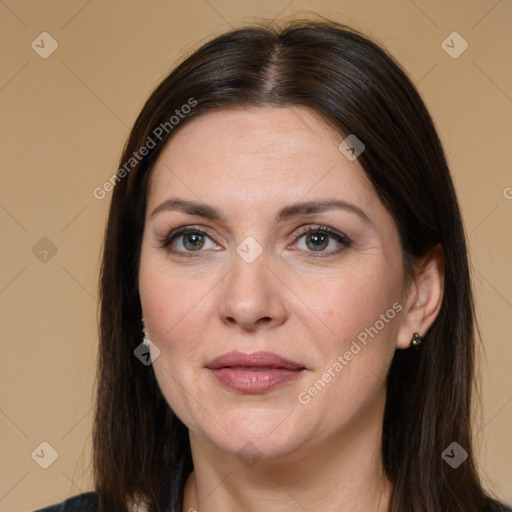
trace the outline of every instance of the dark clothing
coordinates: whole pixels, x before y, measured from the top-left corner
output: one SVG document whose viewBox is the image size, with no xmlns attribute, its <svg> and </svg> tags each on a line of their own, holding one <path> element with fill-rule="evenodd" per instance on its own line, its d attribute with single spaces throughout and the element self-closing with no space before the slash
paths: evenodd
<svg viewBox="0 0 512 512">
<path fill-rule="evenodd" d="M 87 493 L 83 493 L 67 499 L 59 503 L 54 504 L 38 510 L 34 512 L 98 512 L 98 500 L 95 492 L 88 492 Z"/>
</svg>

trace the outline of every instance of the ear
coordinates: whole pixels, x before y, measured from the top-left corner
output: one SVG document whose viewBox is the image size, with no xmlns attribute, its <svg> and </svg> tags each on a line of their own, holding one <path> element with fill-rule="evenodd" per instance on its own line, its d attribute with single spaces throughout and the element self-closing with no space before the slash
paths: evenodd
<svg viewBox="0 0 512 512">
<path fill-rule="evenodd" d="M 441 308 L 444 292 L 444 253 L 442 245 L 438 244 L 419 261 L 414 264 L 414 275 L 406 291 L 405 306 L 401 318 L 397 341 L 397 349 L 409 349 L 412 336 L 416 332 L 424 337 L 435 320 Z"/>
</svg>

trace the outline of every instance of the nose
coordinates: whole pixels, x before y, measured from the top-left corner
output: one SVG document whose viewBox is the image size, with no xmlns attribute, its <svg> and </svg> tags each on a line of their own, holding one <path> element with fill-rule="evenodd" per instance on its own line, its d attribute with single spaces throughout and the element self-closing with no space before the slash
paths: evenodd
<svg viewBox="0 0 512 512">
<path fill-rule="evenodd" d="M 264 328 L 269 329 L 276 327 L 285 322 L 287 313 L 283 295 L 283 285 L 268 266 L 268 260 L 264 252 L 252 263 L 245 262 L 238 254 L 234 254 L 233 266 L 223 280 L 222 296 L 219 302 L 219 312 L 222 322 L 230 327 L 237 326 L 245 331 L 253 331 Z"/>
</svg>

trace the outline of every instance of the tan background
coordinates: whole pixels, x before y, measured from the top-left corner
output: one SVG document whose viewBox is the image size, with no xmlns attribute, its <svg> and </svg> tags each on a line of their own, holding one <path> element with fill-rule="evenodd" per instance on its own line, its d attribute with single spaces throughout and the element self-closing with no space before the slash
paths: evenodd
<svg viewBox="0 0 512 512">
<path fill-rule="evenodd" d="M 358 28 L 387 47 L 405 67 L 425 99 L 444 142 L 462 205 L 470 243 L 485 356 L 482 383 L 483 414 L 475 429 L 482 475 L 499 497 L 512 501 L 512 361 L 511 222 L 512 197 L 511 154 L 511 39 L 512 5 L 511 1 L 342 0 L 254 0 L 120 1 L 80 0 L 28 1 L 0 0 L 1 65 L 0 82 L 2 190 L 0 204 L 0 219 L 5 239 L 0 277 L 1 327 L 2 338 L 0 416 L 1 440 L 0 511 L 23 512 L 92 488 L 90 465 L 90 431 L 97 337 L 96 325 L 97 281 L 102 233 L 110 195 L 97 201 L 91 193 L 114 172 L 129 128 L 150 91 L 184 52 L 225 30 L 252 20 L 306 15 L 309 10 Z M 444 51 L 440 43 L 455 30 L 470 44 L 467 50 L 455 60 Z M 45 440 L 58 452 L 58 457 L 48 469 L 42 469 L 30 455 Z M 45 30 L 58 42 L 58 49 L 45 60 L 31 47 L 32 40 L 42 48 L 40 35 Z"/>
</svg>

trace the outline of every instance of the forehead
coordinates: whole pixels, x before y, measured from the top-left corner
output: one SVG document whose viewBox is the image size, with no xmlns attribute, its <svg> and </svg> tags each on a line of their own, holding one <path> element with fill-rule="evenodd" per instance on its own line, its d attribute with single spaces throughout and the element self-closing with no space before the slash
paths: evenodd
<svg viewBox="0 0 512 512">
<path fill-rule="evenodd" d="M 282 107 L 232 108 L 208 112 L 191 121 L 176 134 L 162 151 L 152 172 L 148 202 L 150 207 L 163 200 L 170 194 L 212 202 L 227 209 L 231 204 L 244 203 L 249 207 L 256 202 L 277 203 L 293 200 L 310 199 L 327 194 L 369 205 L 380 202 L 371 184 L 357 160 L 349 161 L 337 148 L 344 137 L 314 112 L 304 107 Z"/>
</svg>

